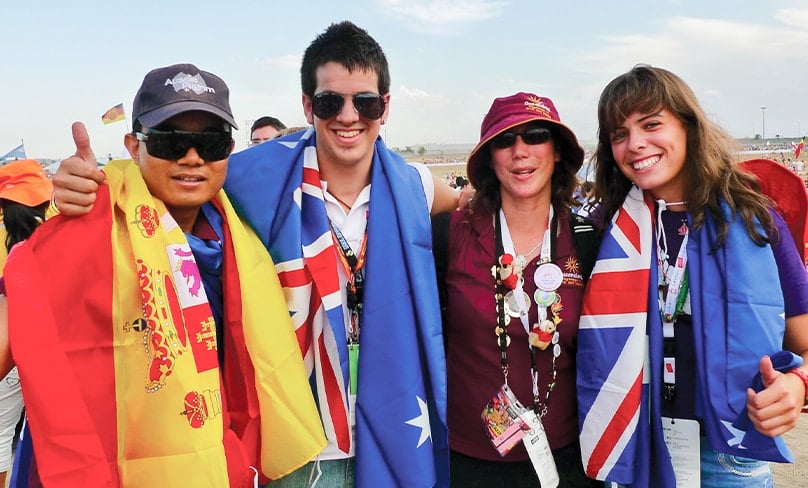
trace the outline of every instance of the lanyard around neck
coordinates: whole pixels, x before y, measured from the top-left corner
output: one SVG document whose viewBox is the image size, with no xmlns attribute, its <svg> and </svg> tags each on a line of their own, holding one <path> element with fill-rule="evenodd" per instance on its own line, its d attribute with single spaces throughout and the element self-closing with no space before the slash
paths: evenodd
<svg viewBox="0 0 808 488">
<path fill-rule="evenodd" d="M 501 210 L 495 214 L 495 251 L 497 258 L 494 269 L 497 322 L 496 332 L 501 355 L 501 364 L 505 385 L 507 386 L 509 369 L 508 365 L 507 348 L 510 343 L 510 338 L 507 333 L 507 328 L 511 318 L 506 312 L 505 297 L 508 292 L 500 273 L 502 269 L 499 258 L 508 253 L 515 251 L 503 212 Z M 554 347 L 551 377 L 547 387 L 544 401 L 540 400 L 538 384 L 538 372 L 536 366 L 536 350 L 529 341 L 528 345 L 531 353 L 531 367 L 532 387 L 534 399 L 534 409 L 541 417 L 547 413 L 550 395 L 555 386 L 556 376 L 556 359 L 558 355 Z M 556 226 L 552 206 L 548 218 L 548 226 L 544 233 L 540 258 L 540 263 L 550 263 L 553 259 L 553 243 Z M 519 316 L 529 337 L 530 331 L 527 305 L 520 276 L 512 292 L 520 310 Z M 540 306 L 537 301 L 539 322 L 547 319 L 547 309 Z"/>
<path fill-rule="evenodd" d="M 363 306 L 364 278 L 364 269 L 367 246 L 367 228 L 365 229 L 358 257 L 354 252 L 347 240 L 339 229 L 331 222 L 332 233 L 338 246 L 340 261 L 347 277 L 346 287 L 347 297 L 347 304 L 350 314 L 350 321 L 348 333 L 348 344 L 358 344 L 360 329 L 360 319 Z"/>
<path fill-rule="evenodd" d="M 498 238 L 498 242 L 501 242 L 503 252 L 511 254 L 516 259 L 520 259 L 517 255 L 503 210 L 499 209 L 498 220 L 501 224 L 501 232 L 497 232 Z M 530 332 L 530 325 L 527 311 L 528 305 L 524 298 L 523 285 L 523 280 L 519 279 L 514 290 L 514 297 L 520 310 L 520 319 L 527 334 Z M 551 258 L 551 239 L 552 233 L 550 229 L 554 214 L 552 206 L 549 209 L 548 222 L 543 235 L 540 253 L 540 258 L 541 262 L 548 262 Z M 528 262 L 523 262 L 518 264 L 524 269 Z"/>
</svg>

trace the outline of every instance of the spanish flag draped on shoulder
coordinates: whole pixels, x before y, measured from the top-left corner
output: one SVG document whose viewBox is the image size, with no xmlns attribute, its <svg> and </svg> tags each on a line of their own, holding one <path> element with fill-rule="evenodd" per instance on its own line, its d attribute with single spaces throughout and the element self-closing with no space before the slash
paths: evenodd
<svg viewBox="0 0 808 488">
<path fill-rule="evenodd" d="M 37 469 L 44 486 L 79 487 L 111 487 L 190 486 L 206 488 L 252 488 L 255 466 L 264 478 L 276 479 L 313 459 L 326 442 L 275 268 L 257 237 L 240 221 L 222 191 L 210 202 L 222 219 L 222 296 L 224 308 L 224 365 L 218 365 L 216 330 L 195 254 L 163 203 L 150 195 L 133 161 L 114 161 L 105 167 L 109 184 L 100 192 L 91 213 L 81 218 L 54 217 L 41 225 L 32 237 L 9 254 L 5 275 L 8 294 L 9 334 L 26 404 L 32 407 L 28 416 Z"/>
<path fill-rule="evenodd" d="M 121 103 L 107 110 L 102 116 L 102 121 L 104 124 L 108 124 L 124 120 L 125 118 L 125 113 L 124 108 L 122 103 Z"/>
</svg>

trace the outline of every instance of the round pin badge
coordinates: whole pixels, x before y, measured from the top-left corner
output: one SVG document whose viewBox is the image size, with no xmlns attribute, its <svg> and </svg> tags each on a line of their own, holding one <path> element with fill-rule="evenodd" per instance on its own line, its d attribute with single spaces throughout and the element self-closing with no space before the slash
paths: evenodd
<svg viewBox="0 0 808 488">
<path fill-rule="evenodd" d="M 523 291 L 519 292 L 523 297 L 523 308 L 517 301 L 517 296 L 514 291 L 511 291 L 506 294 L 505 299 L 506 309 L 509 315 L 515 318 L 519 317 L 528 313 L 530 306 L 530 298 L 528 294 Z"/>
<path fill-rule="evenodd" d="M 538 288 L 534 293 L 534 301 L 541 307 L 547 307 L 551 305 L 555 302 L 556 298 L 556 293 L 553 291 L 545 291 Z"/>
<path fill-rule="evenodd" d="M 563 274 L 560 268 L 555 263 L 545 263 L 537 268 L 534 274 L 534 281 L 538 289 L 549 292 L 553 292 L 561 286 L 563 279 Z"/>
</svg>

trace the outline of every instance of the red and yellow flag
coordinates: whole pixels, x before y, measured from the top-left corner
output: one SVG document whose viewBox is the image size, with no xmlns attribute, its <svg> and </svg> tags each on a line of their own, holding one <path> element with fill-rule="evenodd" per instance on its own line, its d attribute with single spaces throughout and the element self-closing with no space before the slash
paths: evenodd
<svg viewBox="0 0 808 488">
<path fill-rule="evenodd" d="M 801 152 L 804 147 L 804 138 L 802 138 L 799 143 L 792 142 L 791 144 L 795 152 L 794 159 L 798 159 Z"/>
<path fill-rule="evenodd" d="M 124 120 L 125 118 L 125 114 L 123 104 L 121 103 L 109 109 L 103 114 L 101 119 L 104 124 L 108 124 Z"/>
<path fill-rule="evenodd" d="M 9 298 L 9 339 L 27 404 L 38 406 L 29 410 L 29 422 L 40 479 L 64 487 L 103 486 L 187 486 L 240 488 L 253 485 L 253 465 L 267 478 L 277 478 L 314 458 L 326 443 L 275 269 L 259 239 L 240 222 L 222 191 L 214 202 L 224 215 L 226 235 L 224 246 L 225 358 L 246 372 L 239 383 L 221 379 L 217 356 L 216 331 L 198 269 L 183 234 L 161 202 L 150 196 L 138 169 L 131 161 L 117 161 L 107 165 L 108 191 L 100 191 L 93 211 L 83 218 L 52 218 L 10 255 L 4 272 Z"/>
</svg>

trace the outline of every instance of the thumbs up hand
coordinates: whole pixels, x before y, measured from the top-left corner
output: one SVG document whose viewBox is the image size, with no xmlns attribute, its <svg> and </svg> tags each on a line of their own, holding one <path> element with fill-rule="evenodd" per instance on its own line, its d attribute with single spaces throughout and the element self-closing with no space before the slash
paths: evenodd
<svg viewBox="0 0 808 488">
<path fill-rule="evenodd" d="M 106 183 L 106 178 L 103 172 L 98 169 L 96 159 L 90 144 L 90 140 L 83 122 L 74 122 L 72 126 L 72 134 L 76 149 L 74 155 L 62 160 L 53 178 L 54 190 L 54 202 L 60 213 L 71 216 L 83 215 L 91 211 L 98 189 L 98 185 Z"/>
<path fill-rule="evenodd" d="M 757 393 L 751 388 L 747 390 L 747 406 L 749 417 L 756 429 L 760 432 L 771 437 L 777 436 L 789 431 L 795 427 L 805 398 L 805 386 L 797 375 L 780 372 L 774 369 L 771 360 L 767 355 L 761 359 L 759 368 L 764 389 Z"/>
</svg>

